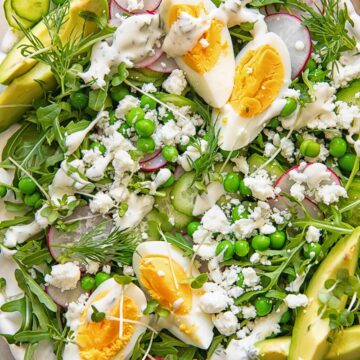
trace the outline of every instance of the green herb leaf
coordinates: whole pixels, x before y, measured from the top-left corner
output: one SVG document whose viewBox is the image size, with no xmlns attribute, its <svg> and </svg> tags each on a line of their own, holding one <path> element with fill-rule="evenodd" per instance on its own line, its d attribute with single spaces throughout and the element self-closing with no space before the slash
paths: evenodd
<svg viewBox="0 0 360 360">
<path fill-rule="evenodd" d="M 121 275 L 115 274 L 113 277 L 116 282 L 121 285 L 127 285 L 136 280 L 136 277 L 134 277 L 126 275 Z"/>
<path fill-rule="evenodd" d="M 148 302 L 146 307 L 143 311 L 143 314 L 148 315 L 155 312 L 155 311 L 158 307 L 159 306 L 159 302 L 153 299 Z"/>
<path fill-rule="evenodd" d="M 208 280 L 208 275 L 207 273 L 203 273 L 196 277 L 191 283 L 191 288 L 196 289 L 200 289 Z"/>
<path fill-rule="evenodd" d="M 179 233 L 172 234 L 172 233 L 167 232 L 164 234 L 167 241 L 174 246 L 184 251 L 184 256 L 191 256 L 194 252 L 194 251 L 191 244 Z"/>
</svg>

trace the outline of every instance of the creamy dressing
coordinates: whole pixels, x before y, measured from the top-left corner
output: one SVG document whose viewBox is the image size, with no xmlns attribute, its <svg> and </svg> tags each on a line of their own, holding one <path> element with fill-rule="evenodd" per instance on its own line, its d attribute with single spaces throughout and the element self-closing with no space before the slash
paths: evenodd
<svg viewBox="0 0 360 360">
<path fill-rule="evenodd" d="M 97 44 L 93 47 L 91 58 L 91 64 L 89 70 L 80 75 L 84 81 L 88 83 L 93 81 L 92 88 L 103 88 L 106 84 L 104 78 L 121 63 L 125 63 L 128 67 L 132 67 L 135 62 L 139 61 L 152 54 L 156 45 L 163 35 L 163 29 L 162 29 L 159 15 L 142 14 L 144 15 L 131 16 L 125 19 L 116 30 L 113 36 L 113 41 L 111 45 L 104 41 Z"/>
<path fill-rule="evenodd" d="M 89 179 L 94 180 L 94 181 L 99 180 L 103 177 L 104 177 L 105 171 L 107 167 L 113 159 L 113 155 L 112 154 L 108 154 L 105 156 L 101 156 L 97 157 L 90 168 L 86 170 L 86 174 L 85 174 Z"/>
<path fill-rule="evenodd" d="M 225 194 L 225 192 L 224 188 L 222 184 L 218 182 L 211 182 L 207 187 L 205 192 L 200 195 L 197 195 L 194 206 L 193 211 L 193 215 L 196 216 L 200 215 L 204 213 L 212 207 L 219 200 L 221 196 Z"/>
<path fill-rule="evenodd" d="M 158 188 L 165 183 L 170 178 L 172 174 L 170 170 L 166 168 L 162 169 L 160 169 L 152 183 L 150 185 L 150 194 L 155 194 Z"/>
<path fill-rule="evenodd" d="M 183 55 L 189 52 L 196 44 L 200 38 L 209 28 L 211 23 L 211 19 L 203 13 L 197 18 L 193 17 L 186 12 L 182 12 L 176 21 L 172 25 L 170 29 L 165 38 L 162 48 L 167 54 L 168 56 L 175 57 Z"/>
<path fill-rule="evenodd" d="M 65 143 L 67 150 L 66 155 L 70 155 L 74 153 L 79 147 L 84 140 L 87 135 L 95 126 L 99 121 L 105 118 L 108 118 L 108 112 L 106 111 L 102 111 L 100 112 L 99 112 L 95 119 L 83 130 L 75 132 L 67 136 L 66 135 Z"/>
<path fill-rule="evenodd" d="M 30 238 L 35 235 L 39 233 L 42 229 L 42 228 L 35 219 L 34 221 L 29 224 L 12 226 L 5 232 L 4 243 L 5 246 L 12 248 L 19 244 L 23 243 Z"/>
</svg>

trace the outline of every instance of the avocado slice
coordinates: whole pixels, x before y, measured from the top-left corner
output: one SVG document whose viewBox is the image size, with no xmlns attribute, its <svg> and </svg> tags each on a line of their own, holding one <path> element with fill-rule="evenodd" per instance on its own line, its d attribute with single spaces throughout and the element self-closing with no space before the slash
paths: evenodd
<svg viewBox="0 0 360 360">
<path fill-rule="evenodd" d="M 330 348 L 329 352 L 325 355 L 324 360 L 358 360 L 360 352 L 360 325 L 356 325 L 345 329 L 336 335 L 335 339 Z M 259 352 L 259 360 L 286 360 L 288 355 L 291 341 L 291 337 L 287 336 L 288 337 L 281 337 L 262 341 L 256 344 L 256 346 Z"/>
<path fill-rule="evenodd" d="M 44 91 L 48 91 L 54 89 L 56 86 L 56 81 L 54 76 L 51 71 L 49 66 L 45 64 L 39 63 L 28 72 L 12 81 L 0 94 L 0 133 L 14 123 L 29 109 L 26 105 L 30 105 L 35 100 L 40 98 L 44 95 Z M 5 107 L 9 105 L 12 107 Z"/>
<path fill-rule="evenodd" d="M 106 0 L 73 0 L 70 5 L 69 12 L 61 28 L 60 35 L 62 40 L 67 41 L 71 39 L 76 39 L 81 36 L 83 31 L 85 36 L 95 31 L 97 25 L 93 22 L 87 22 L 79 16 L 79 13 L 83 11 L 89 11 L 100 15 L 103 13 L 108 14 L 108 5 Z M 7 55 L 0 65 L 0 83 L 4 84 L 8 84 L 14 79 L 22 75 L 27 72 L 37 64 L 36 60 L 29 58 L 25 58 L 21 53 L 23 46 L 30 45 L 29 40 L 24 36 Z M 31 31 L 42 42 L 45 47 L 50 45 L 50 37 L 44 21 L 42 21 L 35 26 Z"/>
<path fill-rule="evenodd" d="M 310 281 L 309 285 L 305 293 L 309 300 L 308 306 L 299 310 L 294 326 L 293 331 L 289 355 L 288 360 L 297 360 L 301 359 L 312 360 L 322 359 L 329 349 L 330 343 L 327 341 L 331 331 L 329 324 L 329 318 L 321 319 L 318 314 L 321 304 L 318 298 L 318 291 L 323 288 L 326 280 L 335 278 L 337 273 L 341 269 L 347 269 L 350 275 L 354 274 L 357 264 L 359 253 L 360 243 L 359 239 L 360 235 L 360 226 L 354 230 L 352 234 L 344 237 L 335 245 L 320 265 Z M 343 295 L 339 309 L 343 309 L 346 303 L 347 298 Z"/>
<path fill-rule="evenodd" d="M 348 103 L 349 105 L 353 105 L 360 106 L 360 98 L 355 94 L 360 94 L 360 79 L 358 79 L 353 81 L 345 88 L 343 88 L 338 91 L 336 95 L 338 101 L 339 100 Z"/>
</svg>

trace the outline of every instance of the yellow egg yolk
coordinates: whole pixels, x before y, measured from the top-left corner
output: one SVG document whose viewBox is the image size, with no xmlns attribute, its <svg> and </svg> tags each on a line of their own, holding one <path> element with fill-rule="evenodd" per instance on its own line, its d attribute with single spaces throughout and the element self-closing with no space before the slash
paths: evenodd
<svg viewBox="0 0 360 360">
<path fill-rule="evenodd" d="M 227 43 L 222 44 L 221 39 L 221 33 L 224 26 L 222 22 L 216 19 L 213 19 L 208 30 L 204 33 L 193 48 L 186 54 L 181 57 L 189 67 L 200 74 L 204 74 L 210 71 L 215 66 L 218 61 L 222 51 L 226 51 L 228 47 Z M 198 5 L 180 4 L 176 4 L 171 8 L 168 22 L 169 26 L 176 21 L 182 12 L 186 12 L 193 17 L 198 18 L 205 10 L 203 4 Z M 201 40 L 205 39 L 208 46 L 206 47 L 203 46 Z"/>
<path fill-rule="evenodd" d="M 134 332 L 135 325 L 123 321 L 123 334 L 120 338 L 120 322 L 112 320 L 104 320 L 100 322 L 85 322 L 87 309 L 85 309 L 82 318 L 84 319 L 78 329 L 76 339 L 80 352 L 81 360 L 111 360 L 124 349 L 129 342 Z M 137 321 L 140 317 L 138 308 L 132 298 L 124 296 L 123 303 L 123 318 Z M 119 318 L 120 314 L 120 300 L 107 315 Z M 100 299 L 100 297 L 94 300 L 94 302 Z"/>
<path fill-rule="evenodd" d="M 187 280 L 187 276 L 183 268 L 175 261 L 166 256 L 158 255 L 149 255 L 142 258 L 140 266 L 140 281 L 147 290 L 151 297 L 159 302 L 160 306 L 174 312 L 176 315 L 185 315 L 191 310 L 192 304 L 192 290 Z"/>
<path fill-rule="evenodd" d="M 234 88 L 229 102 L 236 112 L 243 117 L 251 118 L 261 113 L 267 109 L 278 95 L 283 84 L 284 78 L 284 66 L 280 55 L 274 48 L 268 45 L 265 45 L 255 50 L 251 50 L 246 53 L 236 67 Z"/>
</svg>

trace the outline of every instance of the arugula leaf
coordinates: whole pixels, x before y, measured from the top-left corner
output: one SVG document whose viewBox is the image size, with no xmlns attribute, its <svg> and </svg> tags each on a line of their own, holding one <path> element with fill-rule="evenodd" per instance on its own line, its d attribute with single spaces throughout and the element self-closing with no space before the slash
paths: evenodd
<svg viewBox="0 0 360 360">
<path fill-rule="evenodd" d="M 166 239 L 169 243 L 182 250 L 185 252 L 184 255 L 186 257 L 191 256 L 194 252 L 194 251 L 191 244 L 179 233 L 174 234 L 167 232 L 164 234 Z"/>
<path fill-rule="evenodd" d="M 129 73 L 126 67 L 125 63 L 121 63 L 118 68 L 118 73 L 115 75 L 113 77 L 111 82 L 112 86 L 118 86 L 123 83 L 126 78 L 128 77 Z"/>
<path fill-rule="evenodd" d="M 225 338 L 225 336 L 223 335 L 219 335 L 214 337 L 208 350 L 206 359 L 208 360 L 211 358 L 215 351 L 221 343 Z"/>
<path fill-rule="evenodd" d="M 44 131 L 45 131 L 52 127 L 53 126 L 55 121 L 59 116 L 61 112 L 61 106 L 58 104 L 54 103 L 45 107 L 41 107 L 37 109 L 36 113 L 38 122 L 41 126 Z"/>
<path fill-rule="evenodd" d="M 32 343 L 37 343 L 41 341 L 50 340 L 51 340 L 51 337 L 48 331 L 41 330 L 35 331 L 37 330 L 25 330 L 27 331 L 22 331 L 15 334 L 14 337 L 15 341 L 23 343 L 23 342 Z"/>
<path fill-rule="evenodd" d="M 107 88 L 105 89 L 101 89 L 93 90 L 89 92 L 89 108 L 95 111 L 101 111 L 104 107 L 107 96 Z"/>
<path fill-rule="evenodd" d="M 32 215 L 28 215 L 28 216 L 15 217 L 14 219 L 10 220 L 8 220 L 0 221 L 0 230 L 2 230 L 16 225 L 28 223 L 29 221 L 33 219 L 33 217 Z"/>
</svg>

